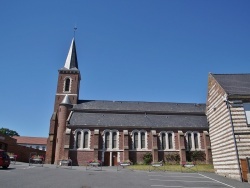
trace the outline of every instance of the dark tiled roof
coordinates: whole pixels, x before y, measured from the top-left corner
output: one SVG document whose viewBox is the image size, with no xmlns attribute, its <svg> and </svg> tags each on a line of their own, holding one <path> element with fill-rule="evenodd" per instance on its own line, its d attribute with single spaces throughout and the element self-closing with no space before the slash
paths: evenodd
<svg viewBox="0 0 250 188">
<path fill-rule="evenodd" d="M 225 91 L 228 95 L 250 95 L 250 74 L 211 74 L 217 81 Z"/>
<path fill-rule="evenodd" d="M 73 112 L 69 122 L 69 126 L 94 127 L 136 127 L 159 128 L 167 127 L 176 128 L 208 128 L 206 116 L 190 115 L 165 115 L 147 114 L 149 115 L 143 114 L 125 114 L 103 113 L 91 113 L 77 112 Z"/>
<path fill-rule="evenodd" d="M 143 113 L 147 112 L 148 113 L 152 112 L 157 113 L 163 114 L 170 113 L 186 113 L 205 114 L 205 104 L 185 103 L 179 103 L 157 102 L 141 102 L 119 101 L 107 101 L 85 100 L 80 100 L 77 105 L 74 105 L 73 110 L 94 111 L 103 111 L 124 112 Z"/>
</svg>

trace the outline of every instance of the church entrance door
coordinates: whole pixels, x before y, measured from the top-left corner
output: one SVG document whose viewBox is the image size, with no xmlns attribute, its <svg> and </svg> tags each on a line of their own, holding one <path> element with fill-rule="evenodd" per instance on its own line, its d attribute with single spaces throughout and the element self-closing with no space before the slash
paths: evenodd
<svg viewBox="0 0 250 188">
<path fill-rule="evenodd" d="M 117 154 L 118 156 L 117 152 L 104 152 L 104 166 L 117 166 L 117 157 L 118 159 Z"/>
<path fill-rule="evenodd" d="M 112 162 L 112 166 L 117 166 L 117 152 L 113 152 L 112 154 L 113 158 Z"/>
<path fill-rule="evenodd" d="M 110 166 L 110 152 L 105 152 L 104 155 L 104 166 Z"/>
</svg>

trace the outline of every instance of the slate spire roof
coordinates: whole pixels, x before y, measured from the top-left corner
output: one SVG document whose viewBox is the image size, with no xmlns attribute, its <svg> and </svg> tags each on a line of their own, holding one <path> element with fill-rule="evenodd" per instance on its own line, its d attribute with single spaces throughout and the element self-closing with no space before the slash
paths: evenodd
<svg viewBox="0 0 250 188">
<path fill-rule="evenodd" d="M 69 69 L 78 69 L 78 65 L 77 56 L 76 49 L 75 40 L 73 37 L 70 47 L 65 63 L 64 68 Z"/>
<path fill-rule="evenodd" d="M 72 104 L 68 95 L 65 95 L 64 99 L 63 100 L 60 104 L 68 105 L 72 105 Z"/>
<path fill-rule="evenodd" d="M 250 94 L 250 74 L 212 74 L 210 73 L 217 81 L 225 91 L 228 95 L 232 95 L 249 96 Z"/>
</svg>

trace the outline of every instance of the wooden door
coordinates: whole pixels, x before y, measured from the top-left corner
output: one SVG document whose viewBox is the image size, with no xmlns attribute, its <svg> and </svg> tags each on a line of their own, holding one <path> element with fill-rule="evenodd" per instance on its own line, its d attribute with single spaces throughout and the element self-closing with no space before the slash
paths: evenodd
<svg viewBox="0 0 250 188">
<path fill-rule="evenodd" d="M 248 180 L 247 176 L 248 172 L 247 161 L 246 159 L 240 159 L 241 165 L 241 170 L 243 181 L 247 182 Z"/>
<path fill-rule="evenodd" d="M 110 152 L 105 152 L 104 155 L 104 166 L 110 166 Z"/>
<path fill-rule="evenodd" d="M 113 152 L 112 155 L 112 166 L 117 166 L 117 152 Z"/>
</svg>

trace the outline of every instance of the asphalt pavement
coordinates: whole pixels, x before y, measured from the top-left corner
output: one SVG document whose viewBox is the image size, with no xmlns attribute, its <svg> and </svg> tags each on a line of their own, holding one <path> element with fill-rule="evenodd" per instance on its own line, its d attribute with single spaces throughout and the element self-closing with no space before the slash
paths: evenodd
<svg viewBox="0 0 250 188">
<path fill-rule="evenodd" d="M 56 165 L 50 165 L 46 164 L 42 166 L 38 164 L 28 166 L 30 164 L 18 162 L 15 164 L 11 164 L 7 170 L 0 168 L 0 187 L 3 188 L 73 188 L 100 188 L 98 187 L 107 188 L 144 188 L 148 187 L 165 188 L 250 188 L 250 184 L 240 182 L 236 180 L 226 178 L 213 173 L 184 173 L 155 171 L 151 172 L 145 171 L 134 171 L 127 169 L 120 169 L 118 172 L 116 167 L 107 167 L 86 169 L 86 167 L 73 166 L 72 168 L 63 166 L 58 168 Z"/>
</svg>

